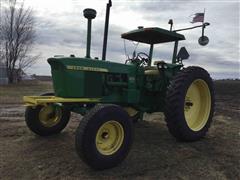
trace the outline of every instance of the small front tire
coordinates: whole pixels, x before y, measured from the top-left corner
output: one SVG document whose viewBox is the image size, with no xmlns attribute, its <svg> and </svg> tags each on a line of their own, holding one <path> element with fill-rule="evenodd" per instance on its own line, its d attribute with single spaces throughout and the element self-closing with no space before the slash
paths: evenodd
<svg viewBox="0 0 240 180">
<path fill-rule="evenodd" d="M 50 104 L 46 106 L 39 105 L 35 107 L 27 107 L 25 113 L 25 121 L 30 130 L 38 135 L 43 136 L 47 136 L 59 133 L 65 128 L 69 121 L 70 117 L 70 111 L 67 110 L 63 107 L 58 105 L 52 104 Z"/>
</svg>

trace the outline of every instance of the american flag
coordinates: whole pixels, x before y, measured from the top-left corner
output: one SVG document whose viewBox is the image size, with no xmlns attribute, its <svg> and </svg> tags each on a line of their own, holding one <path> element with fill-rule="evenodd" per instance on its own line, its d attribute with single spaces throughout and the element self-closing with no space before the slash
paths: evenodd
<svg viewBox="0 0 240 180">
<path fill-rule="evenodd" d="M 198 13 L 194 14 L 194 15 L 193 19 L 191 23 L 202 22 L 204 22 L 204 13 Z"/>
</svg>

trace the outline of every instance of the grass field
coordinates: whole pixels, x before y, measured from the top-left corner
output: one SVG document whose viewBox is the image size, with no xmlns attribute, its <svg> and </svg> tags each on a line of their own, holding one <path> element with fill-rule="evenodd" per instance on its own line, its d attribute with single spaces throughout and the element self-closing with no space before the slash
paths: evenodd
<svg viewBox="0 0 240 180">
<path fill-rule="evenodd" d="M 53 92 L 52 83 L 48 81 L 28 81 L 30 82 L 25 82 L 18 84 L 14 84 L 2 86 L 0 86 L 0 104 L 15 104 L 22 103 L 22 98 L 23 96 L 32 95 L 39 95 L 45 92 Z"/>
<path fill-rule="evenodd" d="M 0 86 L 0 179 L 71 179 L 174 179 L 224 179 L 236 180 L 240 179 L 240 81 L 215 81 L 216 93 L 216 110 L 212 125 L 206 137 L 197 142 L 191 143 L 187 143 L 177 142 L 168 132 L 162 113 L 146 114 L 143 121 L 135 124 L 135 139 L 131 150 L 127 158 L 118 166 L 112 169 L 101 171 L 94 171 L 84 164 L 78 157 L 75 151 L 74 141 L 76 128 L 81 120 L 81 116 L 72 113 L 71 121 L 61 134 L 45 138 L 37 136 L 28 129 L 24 121 L 24 107 L 22 103 L 22 95 L 38 95 L 42 93 L 52 91 L 52 86 L 50 82 L 40 82 L 24 83 L 17 85 Z"/>
</svg>

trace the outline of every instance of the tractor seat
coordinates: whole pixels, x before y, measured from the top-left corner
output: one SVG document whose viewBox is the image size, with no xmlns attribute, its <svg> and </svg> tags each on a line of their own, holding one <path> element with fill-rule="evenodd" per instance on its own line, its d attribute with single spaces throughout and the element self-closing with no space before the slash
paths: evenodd
<svg viewBox="0 0 240 180">
<path fill-rule="evenodd" d="M 154 65 L 158 65 L 160 63 L 161 64 L 165 64 L 165 61 L 161 60 L 160 61 L 156 61 L 155 60 Z"/>
<path fill-rule="evenodd" d="M 148 66 L 143 69 L 145 69 L 144 74 L 147 75 L 159 75 L 160 73 L 156 65 L 160 63 L 166 63 L 163 61 L 155 61 L 154 64 L 156 66 L 149 66 L 151 67 Z"/>
<path fill-rule="evenodd" d="M 144 74 L 147 75 L 159 75 L 160 73 L 156 66 L 148 66 L 144 68 Z"/>
</svg>

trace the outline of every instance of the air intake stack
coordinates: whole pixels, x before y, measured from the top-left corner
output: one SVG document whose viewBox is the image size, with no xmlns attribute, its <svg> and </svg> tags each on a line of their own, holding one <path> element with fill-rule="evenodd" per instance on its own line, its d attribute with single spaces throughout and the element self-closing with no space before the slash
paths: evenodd
<svg viewBox="0 0 240 180">
<path fill-rule="evenodd" d="M 92 21 L 91 23 L 92 19 L 94 19 L 95 18 L 97 13 L 96 10 L 88 8 L 86 9 L 84 9 L 83 13 L 85 18 L 89 19 L 88 20 L 87 36 L 87 41 L 86 54 L 86 58 L 90 58 L 91 41 L 91 25 Z"/>
<path fill-rule="evenodd" d="M 110 0 L 109 1 L 106 7 L 106 12 L 105 23 L 104 34 L 103 45 L 102 56 L 102 60 L 105 60 L 106 58 L 107 42 L 108 33 L 109 19 L 110 13 L 110 9 L 112 5 L 112 1 Z"/>
</svg>

